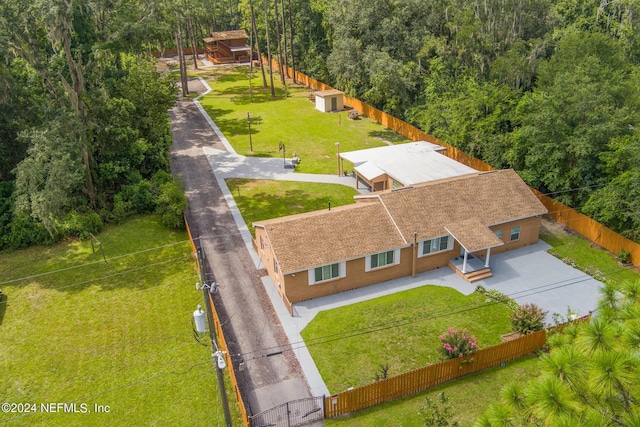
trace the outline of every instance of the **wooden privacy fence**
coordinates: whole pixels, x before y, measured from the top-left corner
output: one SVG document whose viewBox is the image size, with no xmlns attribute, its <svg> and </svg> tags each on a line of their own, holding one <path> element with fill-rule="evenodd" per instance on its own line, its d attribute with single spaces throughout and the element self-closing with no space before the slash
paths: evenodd
<svg viewBox="0 0 640 427">
<path fill-rule="evenodd" d="M 207 293 L 212 309 L 216 331 L 216 335 L 218 338 L 219 349 L 223 351 L 226 363 L 229 368 L 228 370 L 235 393 L 241 412 L 242 418 L 246 427 L 250 427 L 250 421 L 242 396 L 240 392 L 235 374 L 234 366 L 231 359 L 228 348 L 219 318 L 212 298 L 211 293 Z"/>
<path fill-rule="evenodd" d="M 218 339 L 219 349 L 223 351 L 226 363 L 229 368 L 228 370 L 234 390 L 240 409 L 243 421 L 246 427 L 250 427 L 250 420 L 241 394 L 239 389 L 238 382 L 235 375 L 234 366 L 230 357 L 228 348 L 220 320 L 213 301 L 211 294 L 207 293 L 209 299 L 210 305 L 214 320 L 214 326 L 216 330 L 216 335 Z M 196 252 L 196 248 L 186 217 L 185 218 L 185 224 L 194 255 Z M 198 271 L 200 271 L 200 266 L 198 265 Z M 196 256 L 196 264 L 198 260 Z"/>
<path fill-rule="evenodd" d="M 330 418 L 363 409 L 417 393 L 442 383 L 510 361 L 534 352 L 540 349 L 546 344 L 546 331 L 538 331 L 504 343 L 485 349 L 479 350 L 471 356 L 453 359 L 421 368 L 390 378 L 334 395 L 325 398 L 325 417 Z"/>
<path fill-rule="evenodd" d="M 640 266 L 640 244 L 628 239 L 596 221 L 557 201 L 532 188 L 549 212 L 550 217 L 605 249 L 615 254 L 625 250 L 630 252 L 630 261 L 636 266 Z M 410 124 L 401 120 L 357 99 L 344 95 L 344 104 L 349 106 L 397 133 L 415 141 L 423 140 L 437 144 L 446 148 L 444 155 L 479 171 L 489 171 L 495 169 L 483 161 L 473 157 L 431 135 L 427 134 Z M 334 89 L 328 85 L 311 78 L 296 70 L 296 80 L 313 89 L 320 90 Z M 285 67 L 286 75 L 292 78 L 292 71 L 289 67 Z M 277 62 L 272 60 L 272 67 L 278 68 Z"/>
</svg>

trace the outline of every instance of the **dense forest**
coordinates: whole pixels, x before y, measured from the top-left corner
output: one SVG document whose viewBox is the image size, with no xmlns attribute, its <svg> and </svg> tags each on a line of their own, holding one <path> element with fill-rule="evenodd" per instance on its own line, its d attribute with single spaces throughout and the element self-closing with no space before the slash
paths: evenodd
<svg viewBox="0 0 640 427">
<path fill-rule="evenodd" d="M 150 51 L 202 44 L 202 38 L 211 31 L 244 28 L 260 52 L 378 107 L 499 168 L 515 168 L 530 185 L 574 207 L 637 241 L 640 235 L 640 0 L 474 0 L 351 0 L 220 0 L 128 0 L 37 0 L 30 2 L 7 0 L 0 5 L 0 112 L 0 247 L 9 248 L 72 234 L 142 211 L 163 210 L 170 222 L 177 203 L 178 186 L 168 174 L 169 123 L 167 113 L 177 93 L 172 77 L 156 73 Z"/>
<path fill-rule="evenodd" d="M 545 0 L 535 1 L 513 0 L 436 0 L 428 2 L 418 0 L 318 1 L 299 9 L 295 43 L 297 67 L 307 73 L 400 118 L 498 168 L 514 168 L 530 185 L 583 212 L 635 240 L 640 239 L 640 0 Z"/>
</svg>

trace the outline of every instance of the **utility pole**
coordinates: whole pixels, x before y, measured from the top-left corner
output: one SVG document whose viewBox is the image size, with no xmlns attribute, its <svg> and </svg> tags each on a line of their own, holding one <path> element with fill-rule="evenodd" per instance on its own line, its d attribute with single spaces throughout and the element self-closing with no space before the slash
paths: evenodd
<svg viewBox="0 0 640 427">
<path fill-rule="evenodd" d="M 204 300 L 211 341 L 214 354 L 219 355 L 215 327 L 210 300 L 208 293 L 213 290 L 211 286 L 206 284 L 206 271 L 202 254 L 202 247 L 197 247 L 197 258 L 200 269 L 200 277 L 202 285 L 203 296 Z M 216 359 L 215 366 L 219 391 L 223 408 L 226 425 L 226 427 L 232 427 L 232 420 L 228 400 L 227 398 L 223 372 L 219 362 Z"/>
</svg>

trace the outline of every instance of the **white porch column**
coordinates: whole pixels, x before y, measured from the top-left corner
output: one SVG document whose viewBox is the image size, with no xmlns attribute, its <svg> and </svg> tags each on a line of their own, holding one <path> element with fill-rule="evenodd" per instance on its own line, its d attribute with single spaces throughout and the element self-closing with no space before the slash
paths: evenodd
<svg viewBox="0 0 640 427">
<path fill-rule="evenodd" d="M 467 259 L 468 253 L 466 249 L 465 249 L 463 262 L 462 273 L 465 274 L 466 274 Z"/>
<path fill-rule="evenodd" d="M 491 248 L 488 248 L 487 251 L 486 259 L 485 263 L 485 267 L 489 268 L 490 252 Z"/>
</svg>

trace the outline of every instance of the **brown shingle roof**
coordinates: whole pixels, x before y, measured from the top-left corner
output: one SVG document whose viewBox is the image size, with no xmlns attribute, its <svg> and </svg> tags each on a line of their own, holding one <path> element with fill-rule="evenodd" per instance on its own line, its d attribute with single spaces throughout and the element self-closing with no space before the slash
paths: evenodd
<svg viewBox="0 0 640 427">
<path fill-rule="evenodd" d="M 469 252 L 474 252 L 492 247 L 504 245 L 502 240 L 495 235 L 489 228 L 476 218 L 470 218 L 459 221 L 448 223 L 445 227 L 448 232 Z"/>
<path fill-rule="evenodd" d="M 448 234 L 447 227 L 459 234 L 471 251 L 497 245 L 499 240 L 484 227 L 544 214 L 547 210 L 530 189 L 512 169 L 465 175 L 359 198 L 358 203 L 332 209 L 274 219 L 255 223 L 256 227 L 263 226 L 272 245 L 282 271 L 288 273 L 328 264 L 362 257 L 366 255 L 402 247 L 413 241 L 415 231 L 419 241 Z M 473 229 L 479 231 L 477 236 L 466 233 Z M 466 225 L 468 230 L 460 231 Z"/>
<path fill-rule="evenodd" d="M 211 32 L 211 36 L 203 39 L 206 42 L 211 42 L 223 40 L 244 39 L 248 38 L 248 35 L 245 30 L 228 30 L 230 31 L 215 32 Z"/>
<path fill-rule="evenodd" d="M 414 231 L 418 233 L 418 241 L 446 234 L 445 225 L 475 217 L 484 225 L 489 226 L 547 213 L 546 209 L 531 190 L 513 170 L 499 170 L 466 175 L 444 180 L 435 181 L 396 191 L 385 192 L 379 195 L 380 199 L 387 208 L 404 236 L 413 236 Z"/>
<path fill-rule="evenodd" d="M 281 270 L 286 273 L 294 272 L 314 267 L 356 258 L 402 246 L 406 244 L 381 203 L 361 203 L 336 208 L 264 221 L 255 223 L 256 227 L 263 226 L 275 253 Z"/>
</svg>

